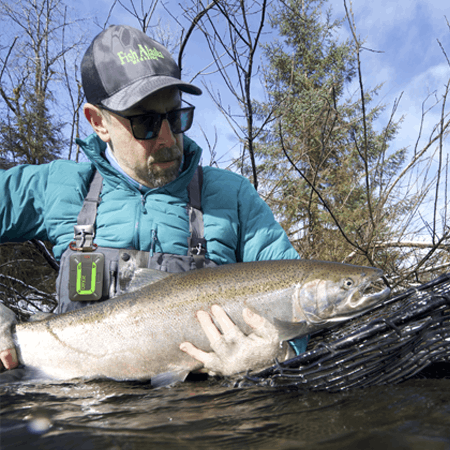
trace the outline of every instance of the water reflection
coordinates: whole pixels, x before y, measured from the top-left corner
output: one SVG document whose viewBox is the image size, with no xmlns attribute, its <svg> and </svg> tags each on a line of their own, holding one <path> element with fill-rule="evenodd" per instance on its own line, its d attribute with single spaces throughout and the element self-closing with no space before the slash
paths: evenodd
<svg viewBox="0 0 450 450">
<path fill-rule="evenodd" d="M 450 380 L 412 380 L 400 385 L 347 391 L 342 393 L 306 392 L 291 388 L 254 387 L 235 389 L 224 386 L 218 381 L 206 381 L 180 384 L 169 388 L 153 389 L 145 383 L 120 383 L 105 381 L 93 381 L 86 383 L 44 384 L 20 383 L 0 386 L 1 400 L 1 448 L 89 449 L 140 449 L 144 448 L 185 449 L 213 448 L 282 449 L 337 449 L 359 448 L 388 450 L 392 448 L 425 449 L 450 449 Z"/>
</svg>

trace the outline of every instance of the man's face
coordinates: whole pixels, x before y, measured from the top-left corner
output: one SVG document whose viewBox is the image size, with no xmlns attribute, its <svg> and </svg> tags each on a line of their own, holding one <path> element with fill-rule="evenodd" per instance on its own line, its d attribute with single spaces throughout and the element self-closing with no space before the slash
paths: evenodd
<svg viewBox="0 0 450 450">
<path fill-rule="evenodd" d="M 139 140 L 134 138 L 129 120 L 108 112 L 109 116 L 106 121 L 110 138 L 109 143 L 116 159 L 125 172 L 134 179 L 144 185 L 153 188 L 162 186 L 174 180 L 178 175 L 183 153 L 183 134 L 173 134 L 167 119 L 163 120 L 159 134 L 155 138 L 148 140 Z M 166 88 L 151 95 L 121 114 L 128 116 L 143 114 L 149 112 L 164 113 L 181 108 L 181 98 L 178 88 Z"/>
</svg>

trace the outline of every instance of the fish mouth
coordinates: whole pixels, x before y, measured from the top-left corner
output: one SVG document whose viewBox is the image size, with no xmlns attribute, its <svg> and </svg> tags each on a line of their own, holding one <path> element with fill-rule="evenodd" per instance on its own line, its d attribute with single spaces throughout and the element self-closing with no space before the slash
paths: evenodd
<svg viewBox="0 0 450 450">
<path fill-rule="evenodd" d="M 388 287 L 381 287 L 379 278 L 377 283 L 374 283 L 370 280 L 363 286 L 359 289 L 355 290 L 345 304 L 343 312 L 335 317 L 329 318 L 322 320 L 322 323 L 331 322 L 341 322 L 345 320 L 350 320 L 363 314 L 370 310 L 390 295 L 391 289 Z"/>
<path fill-rule="evenodd" d="M 359 309 L 358 313 L 386 299 L 390 294 L 391 290 L 389 287 L 382 285 L 379 281 L 374 283 L 373 281 L 370 281 L 359 291 L 360 295 L 352 296 L 349 302 L 350 307 Z"/>
</svg>

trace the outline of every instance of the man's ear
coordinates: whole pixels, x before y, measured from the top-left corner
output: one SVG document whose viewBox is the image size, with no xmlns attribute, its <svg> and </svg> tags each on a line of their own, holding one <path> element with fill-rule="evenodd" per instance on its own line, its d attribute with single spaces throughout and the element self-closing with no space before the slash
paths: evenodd
<svg viewBox="0 0 450 450">
<path fill-rule="evenodd" d="M 86 103 L 83 108 L 84 113 L 86 118 L 91 125 L 93 129 L 96 133 L 104 142 L 110 142 L 110 137 L 108 124 L 105 117 L 99 108 L 89 103 Z"/>
</svg>

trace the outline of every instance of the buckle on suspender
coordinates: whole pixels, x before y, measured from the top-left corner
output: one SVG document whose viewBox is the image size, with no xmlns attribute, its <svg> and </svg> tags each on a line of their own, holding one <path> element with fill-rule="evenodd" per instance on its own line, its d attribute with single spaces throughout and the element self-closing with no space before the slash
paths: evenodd
<svg viewBox="0 0 450 450">
<path fill-rule="evenodd" d="M 93 242 L 95 235 L 95 229 L 94 225 L 74 225 L 74 237 L 75 241 L 72 241 L 69 245 L 70 249 L 75 251 L 86 252 L 90 252 L 95 251 L 98 245 Z"/>
<path fill-rule="evenodd" d="M 188 238 L 188 242 L 189 254 L 192 256 L 201 256 L 206 254 L 206 239 L 204 238 L 200 238 L 192 236 Z"/>
</svg>

